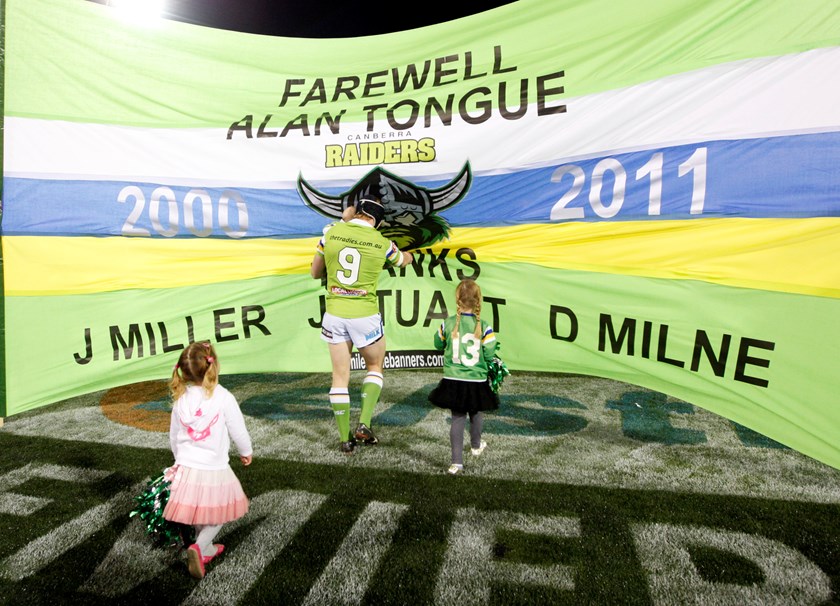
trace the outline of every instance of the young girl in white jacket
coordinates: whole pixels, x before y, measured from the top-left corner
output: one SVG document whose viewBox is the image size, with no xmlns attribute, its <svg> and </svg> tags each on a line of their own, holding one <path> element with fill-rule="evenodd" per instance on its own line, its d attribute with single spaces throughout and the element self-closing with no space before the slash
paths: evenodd
<svg viewBox="0 0 840 606">
<path fill-rule="evenodd" d="M 240 518 L 248 512 L 249 502 L 229 463 L 229 453 L 231 438 L 235 444 L 242 464 L 246 466 L 252 462 L 252 445 L 240 408 L 234 396 L 218 383 L 219 361 L 210 342 L 197 342 L 189 345 L 182 353 L 172 375 L 170 387 L 174 403 L 170 427 L 170 445 L 176 462 L 167 475 L 171 481 L 170 496 L 163 513 L 165 519 L 195 527 L 197 541 L 187 548 L 189 573 L 196 578 L 204 578 L 206 564 L 224 551 L 224 545 L 212 543 L 224 523 Z"/>
</svg>

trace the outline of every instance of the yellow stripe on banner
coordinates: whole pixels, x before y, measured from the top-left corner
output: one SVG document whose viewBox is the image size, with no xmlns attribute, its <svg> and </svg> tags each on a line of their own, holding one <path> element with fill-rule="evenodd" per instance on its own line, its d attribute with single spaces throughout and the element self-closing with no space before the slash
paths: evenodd
<svg viewBox="0 0 840 606">
<path fill-rule="evenodd" d="M 239 240 L 205 239 L 158 239 L 115 237 L 106 238 L 7 236 L 2 239 L 6 296 L 57 295 L 94 293 L 133 289 L 171 288 L 225 282 L 281 274 L 308 273 L 318 237 L 288 240 L 260 239 Z"/>
<path fill-rule="evenodd" d="M 479 264 L 514 262 L 554 268 L 670 279 L 692 279 L 732 286 L 840 298 L 840 218 L 776 219 L 729 218 L 663 221 L 542 224 L 509 227 L 453 229 L 450 240 L 431 248 L 439 255 L 441 248 L 473 248 Z M 89 293 L 142 288 L 166 288 L 224 282 L 272 275 L 307 274 L 318 237 L 281 240 L 165 239 L 7 236 L 3 238 L 3 249 L 6 295 L 15 296 Z"/>
<path fill-rule="evenodd" d="M 669 279 L 688 279 L 738 287 L 840 298 L 840 218 L 772 219 L 725 218 L 669 221 L 574 223 L 489 229 L 467 229 L 458 231 L 457 238 L 469 243 L 474 250 L 480 251 L 478 261 L 535 263 L 546 267 Z"/>
</svg>

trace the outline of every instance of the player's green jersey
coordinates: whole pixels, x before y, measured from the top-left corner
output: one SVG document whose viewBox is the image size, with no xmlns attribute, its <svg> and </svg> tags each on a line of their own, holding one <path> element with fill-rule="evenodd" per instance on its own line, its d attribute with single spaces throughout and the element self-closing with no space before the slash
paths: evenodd
<svg viewBox="0 0 840 606">
<path fill-rule="evenodd" d="M 377 285 L 380 274 L 386 264 L 400 266 L 402 259 L 402 254 L 395 244 L 365 221 L 357 219 L 346 222 L 337 223 L 327 227 L 318 245 L 318 250 L 324 257 L 327 281 L 326 311 L 338 317 L 353 318 L 370 316 L 379 312 Z"/>
<path fill-rule="evenodd" d="M 492 328 L 486 321 L 481 320 L 481 338 L 475 337 L 476 317 L 472 314 L 463 313 L 461 317 L 458 340 L 454 339 L 452 334 L 456 324 L 456 316 L 451 316 L 446 319 L 435 334 L 434 340 L 435 348 L 444 351 L 443 374 L 445 378 L 467 381 L 474 381 L 478 382 L 487 380 L 488 367 L 499 344 Z"/>
</svg>

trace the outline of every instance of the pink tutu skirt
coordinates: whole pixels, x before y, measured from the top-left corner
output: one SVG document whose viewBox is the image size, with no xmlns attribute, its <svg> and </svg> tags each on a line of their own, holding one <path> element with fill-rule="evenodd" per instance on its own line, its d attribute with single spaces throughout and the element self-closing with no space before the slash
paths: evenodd
<svg viewBox="0 0 840 606">
<path fill-rule="evenodd" d="M 240 518 L 248 512 L 249 502 L 239 481 L 230 467 L 220 470 L 203 470 L 179 466 L 170 487 L 170 495 L 163 514 L 165 520 L 190 525 L 220 525 Z"/>
</svg>

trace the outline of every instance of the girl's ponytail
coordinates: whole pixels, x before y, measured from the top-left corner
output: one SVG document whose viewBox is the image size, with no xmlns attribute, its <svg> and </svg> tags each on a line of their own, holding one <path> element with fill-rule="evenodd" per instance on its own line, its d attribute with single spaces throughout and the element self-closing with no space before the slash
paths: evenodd
<svg viewBox="0 0 840 606">
<path fill-rule="evenodd" d="M 206 360 L 208 364 L 203 378 L 202 385 L 208 396 L 211 396 L 215 388 L 218 384 L 219 370 L 219 365 L 214 353 L 212 356 L 207 356 Z"/>
<path fill-rule="evenodd" d="M 480 294 L 474 310 L 475 314 L 475 326 L 474 335 L 480 342 L 483 335 L 481 328 L 481 320 L 480 316 L 481 308 L 481 301 Z"/>
<path fill-rule="evenodd" d="M 186 390 L 189 384 L 202 386 L 208 397 L 212 395 L 215 388 L 218 384 L 219 372 L 219 363 L 214 349 L 209 341 L 191 343 L 181 353 L 178 363 L 173 371 L 170 383 L 170 390 L 173 400 L 177 400 Z"/>
<path fill-rule="evenodd" d="M 179 373 L 180 362 L 174 367 L 169 384 L 170 391 L 173 401 L 177 401 L 186 390 L 187 385 Z"/>
<path fill-rule="evenodd" d="M 457 337 L 460 323 L 461 314 L 462 310 L 469 310 L 473 312 L 475 316 L 476 324 L 474 332 L 475 337 L 480 339 L 482 335 L 480 317 L 482 297 L 480 288 L 475 280 L 470 278 L 465 278 L 457 285 L 456 290 L 457 320 L 453 336 Z"/>
</svg>

